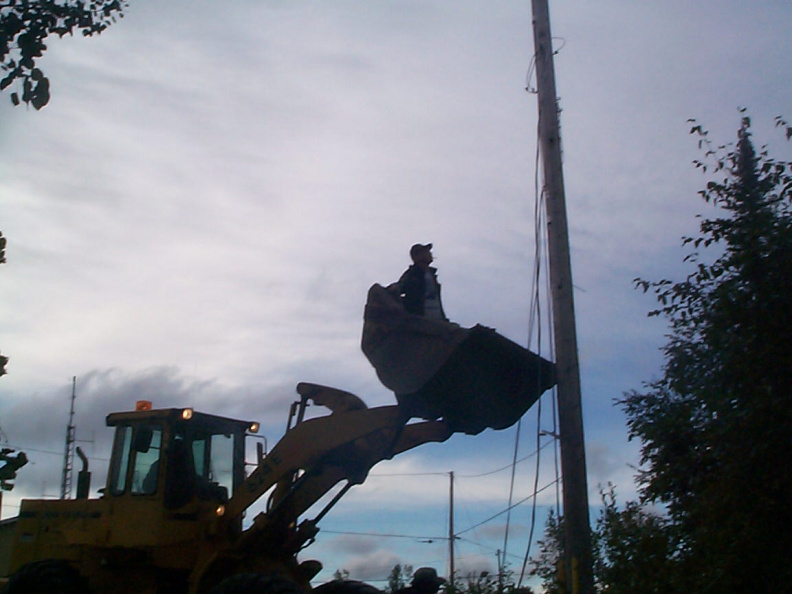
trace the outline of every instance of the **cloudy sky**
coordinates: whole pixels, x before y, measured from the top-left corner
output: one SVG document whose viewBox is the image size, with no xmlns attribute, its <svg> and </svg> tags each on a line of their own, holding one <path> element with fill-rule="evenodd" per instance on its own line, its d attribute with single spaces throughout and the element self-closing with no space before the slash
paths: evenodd
<svg viewBox="0 0 792 594">
<path fill-rule="evenodd" d="M 131 0 L 126 16 L 99 38 L 52 39 L 40 65 L 51 80 L 52 102 L 41 111 L 12 106 L 7 92 L 0 96 L 0 230 L 8 238 L 7 263 L 0 268 L 0 350 L 12 359 L 0 384 L 0 424 L 4 444 L 26 450 L 31 460 L 3 501 L 2 517 L 15 515 L 19 497 L 58 496 L 72 377 L 77 376 L 76 433 L 100 484 L 109 444 L 103 416 L 146 397 L 159 406 L 184 406 L 263 422 L 271 444 L 279 438 L 299 380 L 328 384 L 354 392 L 371 406 L 394 403 L 358 347 L 367 287 L 396 280 L 408 263 L 409 245 L 433 241 L 448 315 L 464 327 L 481 323 L 546 353 L 549 331 L 530 324 L 535 235 L 537 95 L 533 94 L 531 2 L 508 0 L 344 0 L 228 2 Z M 754 122 L 755 139 L 783 159 L 792 152 L 772 123 L 777 115 L 792 117 L 790 23 L 792 4 L 779 0 L 751 3 L 723 0 L 644 2 L 551 2 L 578 326 L 591 501 L 598 502 L 597 485 L 614 482 L 621 500 L 633 498 L 638 445 L 627 441 L 624 416 L 612 401 L 660 374 L 665 324 L 645 316 L 654 302 L 633 288 L 633 278 L 682 278 L 680 236 L 696 232 L 696 213 L 710 213 L 695 194 L 706 181 L 690 164 L 699 155 L 687 118 L 698 118 L 718 144 L 734 140 L 744 106 Z M 527 548 L 539 445 L 537 535 L 557 494 L 552 444 L 536 430 L 553 431 L 550 399 L 515 428 L 427 446 L 377 467 L 366 485 L 355 489 L 327 516 L 317 543 L 305 553 L 325 561 L 324 579 L 339 567 L 379 585 L 395 562 L 447 569 L 449 471 L 455 473 L 456 568 L 494 571 L 499 553 L 518 572 Z M 506 537 L 512 458 L 517 456 L 512 510 Z"/>
</svg>

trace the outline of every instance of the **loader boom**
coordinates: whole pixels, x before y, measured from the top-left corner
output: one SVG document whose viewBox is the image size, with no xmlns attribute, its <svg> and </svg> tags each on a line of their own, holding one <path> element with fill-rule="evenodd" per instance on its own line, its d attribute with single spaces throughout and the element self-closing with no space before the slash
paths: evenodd
<svg viewBox="0 0 792 594">
<path fill-rule="evenodd" d="M 242 513 L 286 475 L 321 463 L 329 453 L 345 444 L 377 431 L 396 428 L 399 424 L 399 411 L 397 405 L 379 408 L 360 410 L 338 415 L 331 415 L 303 421 L 288 431 L 272 450 L 259 464 L 246 480 L 235 492 L 226 507 L 230 517 L 235 517 Z"/>
<path fill-rule="evenodd" d="M 364 482 L 370 469 L 381 461 L 425 443 L 446 441 L 453 432 L 444 422 L 431 421 L 409 424 L 400 406 L 386 406 L 369 409 L 358 399 L 351 401 L 348 393 L 315 384 L 300 384 L 297 389 L 305 398 L 332 408 L 332 414 L 299 422 L 295 427 L 291 428 L 234 493 L 226 507 L 227 521 L 232 521 L 275 486 L 265 513 L 259 514 L 234 548 L 238 556 L 259 533 L 258 540 L 273 538 L 272 532 L 291 524 L 337 484 L 347 480 L 345 489 Z M 295 552 L 316 534 L 315 524 L 341 496 L 331 501 L 320 513 L 318 517 L 303 524 L 301 537 L 290 539 L 289 548 Z"/>
</svg>

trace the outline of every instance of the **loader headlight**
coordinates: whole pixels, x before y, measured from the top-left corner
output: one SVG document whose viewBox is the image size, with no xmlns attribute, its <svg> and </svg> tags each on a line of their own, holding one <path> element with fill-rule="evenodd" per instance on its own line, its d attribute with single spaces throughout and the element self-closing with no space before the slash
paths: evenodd
<svg viewBox="0 0 792 594">
<path fill-rule="evenodd" d="M 183 420 L 189 420 L 192 418 L 193 414 L 193 409 L 191 408 L 185 408 L 184 410 L 183 408 L 181 415 Z"/>
<path fill-rule="evenodd" d="M 226 509 L 224 505 L 220 504 L 221 505 L 218 505 L 215 511 L 216 515 L 218 518 L 224 516 Z"/>
<path fill-rule="evenodd" d="M 258 432 L 260 428 L 260 424 L 257 422 L 253 422 L 248 426 L 248 431 L 251 433 L 258 433 Z"/>
</svg>

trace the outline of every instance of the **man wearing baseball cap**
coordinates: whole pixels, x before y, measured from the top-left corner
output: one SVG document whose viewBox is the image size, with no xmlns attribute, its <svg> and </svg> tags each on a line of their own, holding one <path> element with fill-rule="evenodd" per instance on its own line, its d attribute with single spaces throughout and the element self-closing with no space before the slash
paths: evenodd
<svg viewBox="0 0 792 594">
<path fill-rule="evenodd" d="M 423 567 L 416 570 L 413 574 L 411 585 L 405 588 L 398 590 L 396 594 L 436 594 L 442 585 L 446 583 L 445 579 L 438 576 L 435 568 Z"/>
<path fill-rule="evenodd" d="M 433 262 L 432 243 L 423 244 L 417 243 L 410 248 L 410 256 L 413 263 L 403 274 L 397 284 L 405 308 L 409 313 L 437 320 L 448 321 L 442 306 L 440 285 L 437 279 L 437 269 L 429 265 Z"/>
</svg>

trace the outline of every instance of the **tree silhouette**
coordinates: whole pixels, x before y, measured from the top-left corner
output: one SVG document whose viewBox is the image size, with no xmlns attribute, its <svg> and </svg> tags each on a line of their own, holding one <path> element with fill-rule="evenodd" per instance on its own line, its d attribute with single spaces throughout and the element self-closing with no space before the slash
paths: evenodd
<svg viewBox="0 0 792 594">
<path fill-rule="evenodd" d="M 636 280 L 644 291 L 653 291 L 661 307 L 650 314 L 666 317 L 670 326 L 662 378 L 626 395 L 621 403 L 627 415 L 630 437 L 642 440 L 642 472 L 639 477 L 644 500 L 666 504 L 679 549 L 679 580 L 685 591 L 785 591 L 792 582 L 792 568 L 785 557 L 792 548 L 792 505 L 792 467 L 788 462 L 788 450 L 792 437 L 792 236 L 792 164 L 771 159 L 764 148 L 757 154 L 751 138 L 750 120 L 744 116 L 736 144 L 713 148 L 704 129 L 693 121 L 692 131 L 705 151 L 705 160 L 694 162 L 698 168 L 715 176 L 698 194 L 717 209 L 718 216 L 700 221 L 700 235 L 683 239 L 691 250 L 685 260 L 692 270 L 683 282 Z M 791 136 L 788 125 L 778 117 L 777 122 Z"/>
<path fill-rule="evenodd" d="M 45 40 L 51 34 L 61 37 L 79 32 L 84 36 L 100 34 L 118 18 L 123 17 L 123 10 L 128 5 L 120 0 L 63 0 L 59 2 L 52 0 L 6 0 L 0 7 L 0 67 L 5 75 L 0 81 L 0 92 L 21 83 L 22 91 L 21 98 L 18 91 L 11 91 L 11 100 L 16 106 L 23 102 L 39 110 L 50 101 L 50 83 L 43 71 L 36 66 L 36 62 L 47 48 Z"/>
</svg>

